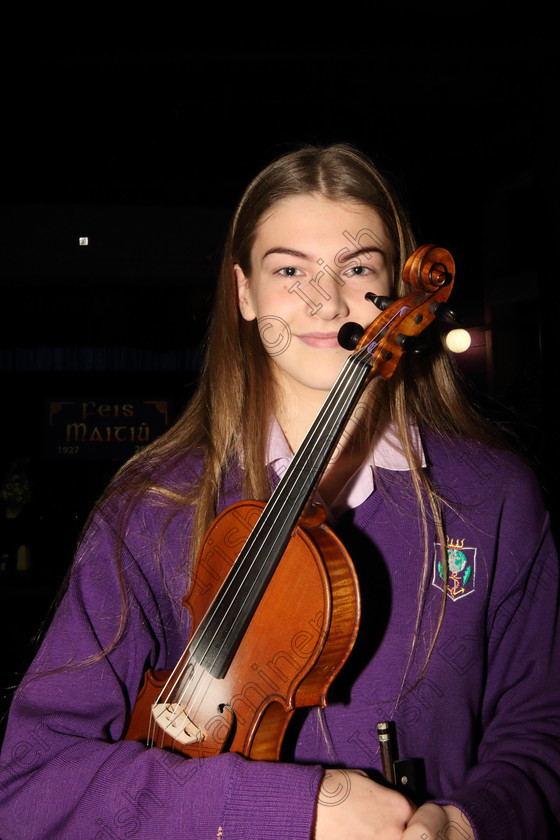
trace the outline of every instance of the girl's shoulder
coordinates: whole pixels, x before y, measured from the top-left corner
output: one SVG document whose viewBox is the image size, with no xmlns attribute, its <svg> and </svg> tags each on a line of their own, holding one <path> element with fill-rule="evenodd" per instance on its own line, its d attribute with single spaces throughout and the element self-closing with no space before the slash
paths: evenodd
<svg viewBox="0 0 560 840">
<path fill-rule="evenodd" d="M 489 515 L 500 515 L 500 511 L 508 510 L 512 515 L 521 514 L 523 519 L 542 520 L 546 513 L 542 489 L 533 467 L 522 455 L 511 448 L 495 446 L 474 440 L 439 436 L 428 433 L 423 441 L 428 465 L 436 486 L 444 491 L 442 495 L 448 494 L 466 503 L 485 508 Z"/>
<path fill-rule="evenodd" d="M 428 464 L 434 470 L 459 474 L 465 480 L 471 472 L 482 483 L 501 481 L 506 475 L 509 480 L 536 483 L 533 467 L 518 452 L 505 444 L 501 447 L 472 439 L 428 433 L 422 436 Z"/>
</svg>

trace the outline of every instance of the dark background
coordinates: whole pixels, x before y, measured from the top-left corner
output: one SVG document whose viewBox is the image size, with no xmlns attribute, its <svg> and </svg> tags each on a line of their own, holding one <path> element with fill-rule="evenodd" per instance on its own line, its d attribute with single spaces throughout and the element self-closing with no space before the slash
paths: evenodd
<svg viewBox="0 0 560 840">
<path fill-rule="evenodd" d="M 6 696 L 32 652 L 32 639 L 70 561 L 79 530 L 98 494 L 128 452 L 77 459 L 45 454 L 46 400 L 65 398 L 116 402 L 130 396 L 168 401 L 170 420 L 185 405 L 194 382 L 227 220 L 245 184 L 265 163 L 302 143 L 351 142 L 370 154 L 397 188 L 410 213 L 419 242 L 435 242 L 451 250 L 458 267 L 454 301 L 473 337 L 473 347 L 459 360 L 468 380 L 517 436 L 519 447 L 536 469 L 556 524 L 558 516 L 556 314 L 559 298 L 553 246 L 556 241 L 558 172 L 556 144 L 557 61 L 553 25 L 537 7 L 516 17 L 497 11 L 447 14 L 443 19 L 425 9 L 412 20 L 404 6 L 383 14 L 377 5 L 336 8 L 303 26 L 300 8 L 238 13 L 230 22 L 214 9 L 215 20 L 161 14 L 157 22 L 147 15 L 138 35 L 138 14 L 118 25 L 113 13 L 95 9 L 78 21 L 73 13 L 59 19 L 4 21 L 2 57 L 2 218 L 0 228 L 0 460 L 3 482 L 16 471 L 28 479 L 31 495 L 15 527 L 3 508 L 0 589 Z M 89 236 L 89 247 L 78 246 L 79 236 Z"/>
</svg>

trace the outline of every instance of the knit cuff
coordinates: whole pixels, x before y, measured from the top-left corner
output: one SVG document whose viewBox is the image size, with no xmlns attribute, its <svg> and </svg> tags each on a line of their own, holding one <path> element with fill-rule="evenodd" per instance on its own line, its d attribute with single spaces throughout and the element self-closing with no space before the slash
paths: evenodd
<svg viewBox="0 0 560 840">
<path fill-rule="evenodd" d="M 236 766 L 236 773 L 232 776 L 224 813 L 223 825 L 219 828 L 217 840 L 266 838 L 270 840 L 310 840 L 314 828 L 316 804 L 323 771 L 321 767 L 248 760 L 244 764 Z"/>
</svg>

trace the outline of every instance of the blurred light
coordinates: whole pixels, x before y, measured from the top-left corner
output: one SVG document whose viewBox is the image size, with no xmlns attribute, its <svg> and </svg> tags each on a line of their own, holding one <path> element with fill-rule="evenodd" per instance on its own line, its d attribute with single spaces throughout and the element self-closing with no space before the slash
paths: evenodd
<svg viewBox="0 0 560 840">
<path fill-rule="evenodd" d="M 86 237 L 79 237 L 79 246 L 82 247 L 87 247 L 89 244 L 89 237 L 85 236 Z"/>
<path fill-rule="evenodd" d="M 450 351 L 454 353 L 461 353 L 466 351 L 471 345 L 471 337 L 468 331 L 463 329 L 453 329 L 446 336 L 445 341 Z"/>
</svg>

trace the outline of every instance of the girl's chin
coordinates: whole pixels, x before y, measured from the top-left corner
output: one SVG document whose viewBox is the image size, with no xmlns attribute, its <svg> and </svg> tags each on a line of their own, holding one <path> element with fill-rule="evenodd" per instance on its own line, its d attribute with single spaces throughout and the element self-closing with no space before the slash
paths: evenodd
<svg viewBox="0 0 560 840">
<path fill-rule="evenodd" d="M 328 371 L 320 371 L 315 370 L 309 371 L 300 370 L 296 372 L 292 373 L 285 371 L 281 371 L 279 376 L 277 376 L 277 381 L 281 389 L 286 388 L 293 392 L 302 392 L 319 393 L 325 396 L 330 392 L 335 383 L 340 369 Z"/>
</svg>

